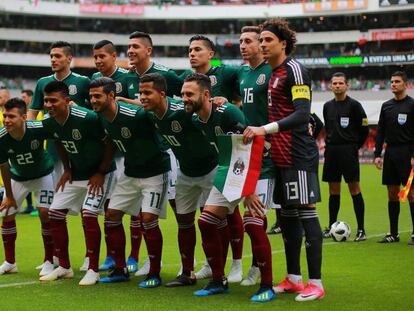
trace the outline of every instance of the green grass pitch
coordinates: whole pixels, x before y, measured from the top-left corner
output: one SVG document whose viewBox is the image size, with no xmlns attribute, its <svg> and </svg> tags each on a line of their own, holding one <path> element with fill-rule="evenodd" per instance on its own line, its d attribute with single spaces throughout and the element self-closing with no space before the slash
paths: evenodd
<svg viewBox="0 0 414 311">
<path fill-rule="evenodd" d="M 294 294 L 279 295 L 274 301 L 264 304 L 251 303 L 248 298 L 257 291 L 257 286 L 247 287 L 231 284 L 229 294 L 209 297 L 194 297 L 192 291 L 203 286 L 207 281 L 201 281 L 194 287 L 170 289 L 163 287 L 155 289 L 138 289 L 137 282 L 142 279 L 133 276 L 130 283 L 116 284 L 100 284 L 90 287 L 82 288 L 77 284 L 84 273 L 77 271 L 82 262 L 85 251 L 84 241 L 79 217 L 69 217 L 70 245 L 70 255 L 76 278 L 72 280 L 62 280 L 42 285 L 38 280 L 38 271 L 33 268 L 41 263 L 43 253 L 41 241 L 39 221 L 31 216 L 18 216 L 17 221 L 18 234 L 16 251 L 19 273 L 0 276 L 0 310 L 176 310 L 336 310 L 414 310 L 414 247 L 406 245 L 412 232 L 408 203 L 402 203 L 400 218 L 401 243 L 382 245 L 375 242 L 388 231 L 386 188 L 381 185 L 381 173 L 371 165 L 362 165 L 362 189 L 366 205 L 366 226 L 368 241 L 360 243 L 349 242 L 336 243 L 331 240 L 324 240 L 323 259 L 323 280 L 326 291 L 326 297 L 320 301 L 301 303 L 294 302 Z M 162 277 L 164 282 L 173 279 L 179 268 L 179 260 L 176 237 L 177 226 L 170 210 L 168 219 L 161 222 L 164 240 Z M 273 253 L 273 274 L 275 283 L 282 280 L 285 273 L 285 263 L 281 235 L 270 236 Z M 343 190 L 339 220 L 343 220 L 350 224 L 354 238 L 356 223 L 350 196 L 345 185 Z M 327 204 L 328 200 L 327 185 L 321 182 L 323 201 L 318 207 L 322 227 L 328 223 Z M 251 263 L 250 239 L 245 234 L 245 241 L 243 265 L 245 275 Z M 199 269 L 204 259 L 202 249 L 198 241 L 196 256 Z M 302 259 L 302 271 L 306 281 L 307 274 L 305 256 L 303 248 Z M 269 215 L 269 224 L 273 223 L 275 216 L 272 210 Z M 144 245 L 141 249 L 141 258 L 146 258 Z M 101 255 L 102 261 L 105 253 L 103 241 Z M 0 259 L 5 257 L 1 246 Z M 125 223 L 128 229 L 129 221 L 126 216 Z"/>
</svg>

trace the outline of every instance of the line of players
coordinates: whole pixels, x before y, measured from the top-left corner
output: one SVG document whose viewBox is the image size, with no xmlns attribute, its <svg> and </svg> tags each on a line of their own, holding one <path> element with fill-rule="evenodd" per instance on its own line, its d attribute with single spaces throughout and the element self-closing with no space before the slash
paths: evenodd
<svg viewBox="0 0 414 311">
<path fill-rule="evenodd" d="M 72 57 L 69 43 L 55 42 L 50 51 L 53 74 L 38 81 L 27 118 L 25 107 L 19 99 L 12 99 L 6 103 L 0 149 L 2 174 L 5 181 L 6 195 L 1 207 L 9 213 L 3 220 L 2 231 L 6 260 L 0 268 L 1 273 L 17 272 L 14 254 L 16 227 L 13 207 L 20 206 L 25 194 L 33 190 L 38 200 L 45 254 L 40 280 L 47 281 L 73 277 L 68 251 L 67 213 L 82 214 L 89 268 L 79 285 L 92 285 L 98 282 L 120 282 L 130 280 L 125 255 L 125 235 L 121 219 L 125 213 L 135 217 L 130 222 L 138 236 L 143 230 L 149 256 L 149 269 L 145 280 L 139 283 L 140 288 L 160 287 L 162 237 L 157 219 L 165 217 L 166 202 L 169 185 L 172 153 L 167 153 L 166 141 L 178 161 L 175 202 L 171 202 L 178 224 L 178 240 L 183 268 L 178 277 L 166 286 L 183 286 L 196 284 L 197 278 L 213 277 L 203 289 L 194 292 L 198 297 L 228 292 L 228 281 L 223 272 L 230 239 L 232 248 L 237 281 L 241 280 L 241 248 L 244 228 L 252 240 L 253 262 L 244 285 L 255 284 L 260 274 L 261 280 L 260 289 L 250 300 L 262 302 L 273 300 L 278 292 L 297 292 L 296 301 L 322 299 L 324 295 L 321 279 L 322 236 L 315 206 L 320 197 L 317 175 L 317 149 L 309 129 L 310 79 L 306 69 L 289 56 L 295 45 L 295 34 L 282 19 L 266 22 L 261 30 L 257 27 L 244 28 L 240 39 L 242 57 L 251 65 L 238 68 L 223 66 L 211 67 L 210 60 L 214 54 L 214 45 L 207 37 L 195 36 L 190 39 L 189 56 L 194 73 L 186 73 L 181 78 L 172 71 L 151 61 L 152 42 L 148 33 L 132 32 L 128 46 L 128 57 L 135 71 L 126 73 L 115 65 L 116 53 L 113 44 L 103 40 L 94 46 L 95 63 L 100 73 L 95 74 L 92 81 L 69 70 Z M 241 132 L 249 125 L 245 133 L 246 141 L 257 135 L 271 134 L 272 153 L 265 152 L 262 172 L 255 194 L 244 199 L 246 210 L 242 221 L 238 209 L 239 200 L 230 202 L 211 184 L 218 161 L 217 134 Z M 277 286 L 273 288 L 271 248 L 266 233 L 265 210 L 271 206 L 275 175 L 279 176 L 277 196 L 282 208 L 288 277 Z M 106 278 L 99 279 L 98 265 L 101 234 L 97 218 L 105 209 L 105 234 L 108 252 L 113 261 L 113 268 Z M 198 221 L 208 265 L 198 275 L 194 275 L 195 213 L 202 206 L 202 211 Z M 302 280 L 299 261 L 303 230 L 305 231 L 310 279 L 306 288 Z M 114 157 L 115 147 L 123 154 L 124 161 L 115 172 Z M 228 102 L 234 98 L 235 92 L 242 96 L 243 112 Z M 43 140 L 49 140 L 48 149 L 59 154 L 60 164 L 43 150 Z M 288 109 L 268 116 L 268 99 L 270 106 L 285 105 Z M 34 118 L 44 107 L 49 115 L 42 121 L 25 121 Z M 306 138 L 297 154 L 298 137 Z M 58 268 L 53 267 L 53 254 L 58 258 Z M 284 168 L 275 171 L 274 161 Z M 181 100 L 171 99 L 173 95 L 182 96 Z M 274 121 L 263 129 L 268 120 Z M 283 189 L 288 184 L 287 194 Z"/>
</svg>

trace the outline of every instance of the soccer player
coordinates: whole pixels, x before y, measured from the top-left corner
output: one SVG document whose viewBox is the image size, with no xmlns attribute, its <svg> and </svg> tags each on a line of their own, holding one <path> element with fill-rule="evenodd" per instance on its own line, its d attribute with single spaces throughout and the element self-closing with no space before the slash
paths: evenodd
<svg viewBox="0 0 414 311">
<path fill-rule="evenodd" d="M 413 150 L 414 140 L 414 99 L 407 95 L 407 76 L 405 72 L 397 71 L 391 75 L 391 90 L 395 97 L 382 104 L 378 125 L 378 133 L 376 138 L 374 163 L 379 170 L 383 168 L 382 183 L 387 186 L 388 194 L 388 211 L 390 226 L 390 233 L 386 234 L 378 243 L 390 243 L 399 242 L 398 223 L 400 208 L 400 204 L 398 195 L 401 184 L 405 185 L 411 170 L 414 166 L 414 154 Z M 412 187 L 408 195 L 413 227 L 413 231 L 409 245 L 414 245 L 414 192 Z M 381 156 L 384 141 L 387 145 L 383 159 Z"/>
<path fill-rule="evenodd" d="M 0 267 L 0 274 L 17 272 L 17 267 L 15 259 L 15 242 L 17 234 L 16 227 L 16 215 L 28 193 L 34 192 L 38 204 L 39 216 L 41 223 L 43 243 L 45 255 L 43 267 L 40 273 L 40 277 L 53 271 L 53 243 L 48 215 L 48 210 L 53 199 L 54 192 L 52 175 L 53 167 L 53 161 L 43 147 L 45 137 L 41 121 L 26 121 L 26 104 L 22 99 L 12 98 L 6 102 L 4 114 L 4 128 L 0 128 L 0 166 L 6 192 L 0 209 L 5 215 L 2 220 L 2 235 L 6 260 Z"/>
<path fill-rule="evenodd" d="M 166 97 L 166 82 L 162 75 L 156 74 L 147 74 L 141 77 L 140 90 L 140 99 L 145 110 L 150 111 L 149 115 L 154 123 L 158 131 L 168 143 L 176 156 L 179 166 L 176 187 L 176 206 L 174 210 L 178 225 L 178 241 L 182 264 L 182 273 L 173 281 L 165 285 L 169 287 L 193 285 L 197 282 L 194 275 L 194 251 L 196 243 L 196 232 L 194 220 L 197 209 L 204 204 L 211 190 L 218 160 L 216 149 L 210 143 L 201 131 L 192 124 L 192 116 L 186 112 L 182 102 Z"/>
<path fill-rule="evenodd" d="M 330 228 L 336 221 L 340 206 L 341 180 L 343 176 L 351 194 L 355 213 L 358 225 L 358 230 L 354 242 L 366 241 L 366 236 L 364 228 L 364 202 L 361 191 L 359 182 L 360 176 L 358 152 L 359 148 L 363 145 L 367 137 L 369 131 L 368 126 L 368 120 L 365 111 L 360 103 L 347 95 L 347 90 L 349 86 L 347 79 L 344 73 L 338 72 L 333 74 L 330 86 L 335 98 L 325 103 L 323 109 L 323 114 L 326 132 L 326 139 L 325 160 L 323 170 L 323 181 L 328 182 L 329 186 L 329 227 L 323 231 L 323 236 L 327 238 L 331 237 Z"/>
<path fill-rule="evenodd" d="M 30 103 L 33 95 L 33 91 L 29 89 L 25 89 L 21 91 L 21 97 L 24 101 L 26 103 L 27 109 L 29 109 Z"/>
<path fill-rule="evenodd" d="M 141 288 L 153 288 L 161 285 L 160 271 L 163 239 L 158 223 L 160 218 L 166 218 L 166 199 L 168 184 L 168 177 L 170 169 L 170 160 L 167 152 L 163 150 L 162 142 L 153 125 L 142 108 L 116 101 L 115 96 L 116 89 L 115 82 L 111 79 L 103 76 L 91 82 L 90 89 L 90 97 L 93 108 L 99 115 L 100 120 L 109 136 L 117 147 L 124 155 L 124 173 L 120 176 L 110 200 L 105 216 L 106 233 L 108 236 L 109 248 L 115 261 L 115 267 L 106 278 L 100 280 L 105 283 L 128 281 L 129 277 L 125 262 L 125 235 L 122 223 L 122 218 L 125 213 L 136 216 L 141 212 L 141 219 L 147 244 L 148 254 L 150 261 L 150 269 L 146 279 L 137 285 Z"/>
<path fill-rule="evenodd" d="M 310 86 L 311 82 L 309 74 L 306 68 L 289 56 L 295 48 L 296 38 L 295 32 L 290 29 L 287 22 L 282 19 L 275 19 L 264 22 L 260 36 L 261 47 L 263 55 L 272 68 L 272 74 L 268 87 L 268 111 L 270 123 L 260 127 L 248 127 L 244 133 L 246 141 L 257 135 L 264 135 L 271 134 L 272 156 L 276 169 L 276 184 L 274 198 L 282 207 L 281 222 L 284 241 L 288 277 L 273 289 L 277 292 L 297 292 L 296 301 L 305 301 L 323 298 L 325 294 L 321 279 L 322 247 L 322 234 L 316 209 L 314 204 L 320 201 L 320 194 L 318 176 L 318 150 L 314 139 L 309 130 L 309 118 L 311 102 Z M 303 235 L 304 230 L 309 276 L 309 281 L 304 289 L 300 268 L 300 254 Z"/>
<path fill-rule="evenodd" d="M 116 65 L 117 54 L 115 45 L 110 40 L 101 40 L 93 45 L 93 54 L 95 65 L 98 71 L 92 75 L 92 81 L 102 76 L 109 77 L 115 81 L 116 89 L 116 96 L 127 98 L 128 96 L 128 85 L 127 83 L 128 71 Z M 140 222 L 139 217 L 131 216 L 130 228 L 131 238 L 131 252 L 127 262 L 128 272 L 133 273 L 138 270 L 138 260 L 139 250 L 142 238 L 141 222 Z M 114 259 L 110 255 L 109 249 L 107 247 L 107 255 L 103 264 L 98 268 L 103 271 L 113 269 L 115 265 Z M 115 153 L 115 157 L 117 168 L 117 172 L 123 172 L 123 159 L 121 153 Z"/>
<path fill-rule="evenodd" d="M 6 102 L 10 99 L 10 93 L 8 89 L 4 88 L 0 88 L 0 113 L 4 111 L 4 106 Z"/>
<path fill-rule="evenodd" d="M 211 66 L 211 60 L 215 53 L 215 45 L 208 37 L 201 35 L 196 35 L 190 38 L 189 53 L 188 55 L 192 69 L 197 73 L 204 74 L 210 78 L 212 90 L 211 97 L 222 97 L 226 101 L 231 102 L 236 101 L 238 92 L 238 75 L 239 67 L 227 66 L 223 65 L 219 66 Z M 242 254 L 244 233 L 243 230 L 243 222 L 238 207 L 227 217 L 231 238 L 230 242 L 233 254 L 233 260 L 228 278 L 228 282 L 240 282 L 242 279 Z M 198 279 L 208 278 L 212 276 L 212 272 L 209 266 L 205 263 L 201 269 L 195 274 Z"/>
<path fill-rule="evenodd" d="M 99 121 L 98 117 L 93 111 L 77 106 L 70 106 L 69 88 L 63 81 L 51 81 L 44 89 L 44 105 L 48 112 L 48 116 L 42 121 L 44 129 L 49 137 L 56 140 L 59 154 L 62 160 L 64 171 L 57 185 L 57 189 L 51 206 L 49 210 L 49 215 L 56 255 L 59 259 L 59 266 L 50 273 L 40 278 L 41 281 L 53 281 L 59 278 L 73 278 L 73 272 L 69 259 L 68 246 L 69 240 L 66 219 L 68 213 L 77 214 L 81 208 L 85 228 L 85 234 L 89 264 L 87 272 L 78 285 L 82 286 L 93 285 L 99 280 L 98 270 L 101 233 L 97 218 L 99 214 L 103 212 L 103 206 L 111 191 L 113 183 L 113 171 L 115 167 L 113 160 L 113 150 L 112 145 L 106 141 L 106 135 Z"/>
</svg>

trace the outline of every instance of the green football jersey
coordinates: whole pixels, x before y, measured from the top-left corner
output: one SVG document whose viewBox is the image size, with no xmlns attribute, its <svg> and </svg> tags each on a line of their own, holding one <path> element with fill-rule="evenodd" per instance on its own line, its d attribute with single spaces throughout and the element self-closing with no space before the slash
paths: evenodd
<svg viewBox="0 0 414 311">
<path fill-rule="evenodd" d="M 103 159 L 105 146 L 104 141 L 106 135 L 102 126 L 96 113 L 83 107 L 75 106 L 70 107 L 69 116 L 63 125 L 60 125 L 54 118 L 50 118 L 49 115 L 45 115 L 45 119 L 42 122 L 49 138 L 60 141 L 66 150 L 70 163 L 73 180 L 87 180 L 96 173 Z M 113 162 L 110 172 L 116 168 Z"/>
<path fill-rule="evenodd" d="M 242 66 L 238 74 L 239 88 L 242 99 L 243 108 L 243 112 L 246 118 L 247 124 L 253 126 L 261 126 L 268 123 L 268 85 L 272 70 L 270 64 L 264 62 L 254 69 L 247 65 Z M 260 179 L 274 178 L 274 166 L 270 152 L 270 143 L 265 143 L 265 150 L 263 156 L 262 169 Z"/>
<path fill-rule="evenodd" d="M 25 134 L 21 140 L 16 140 L 7 132 L 5 128 L 0 128 L 0 164 L 9 161 L 11 169 L 10 168 L 12 180 L 20 181 L 26 181 L 39 178 L 48 175 L 53 171 L 54 163 L 52 159 L 44 148 L 44 141 L 47 135 L 44 129 L 41 121 L 27 121 L 26 124 Z"/>
<path fill-rule="evenodd" d="M 90 78 L 72 72 L 64 79 L 60 81 L 64 82 L 68 86 L 69 90 L 69 96 L 73 102 L 75 102 L 77 105 L 91 109 L 91 106 L 89 100 L 89 90 Z M 44 89 L 48 83 L 54 81 L 58 81 L 54 75 L 50 75 L 39 79 L 36 85 L 30 105 L 30 109 L 41 111 L 44 110 Z"/>
<path fill-rule="evenodd" d="M 230 103 L 224 103 L 223 105 L 217 108 L 217 110 L 212 109 L 211 114 L 209 118 L 206 122 L 202 121 L 197 114 L 193 114 L 192 119 L 193 124 L 203 133 L 211 144 L 215 146 L 217 154 L 218 153 L 217 142 L 217 136 L 224 134 L 237 133 L 242 134 L 246 123 L 245 118 L 243 114 L 239 108 L 234 105 Z"/>
<path fill-rule="evenodd" d="M 117 66 L 115 70 L 109 77 L 109 78 L 113 79 L 116 83 L 116 96 L 118 96 L 128 98 L 128 85 L 127 80 L 129 71 L 120 67 Z M 92 80 L 94 80 L 98 78 L 103 76 L 101 72 L 97 72 L 92 75 Z M 134 99 L 135 97 L 131 98 Z"/>
<path fill-rule="evenodd" d="M 157 73 L 161 75 L 166 79 L 167 85 L 167 96 L 172 97 L 176 96 L 181 97 L 181 90 L 183 82 L 183 79 L 177 75 L 175 71 L 164 66 L 154 63 L 152 63 L 151 67 L 143 74 L 153 73 Z M 128 98 L 133 99 L 139 99 L 139 91 L 140 75 L 136 72 L 130 72 L 127 79 L 128 85 Z"/>
<path fill-rule="evenodd" d="M 168 107 L 164 116 L 160 119 L 152 112 L 148 113 L 158 131 L 171 148 L 175 155 L 180 165 L 180 169 L 186 176 L 195 177 L 199 177 L 205 175 L 217 166 L 218 162 L 217 152 L 200 130 L 197 129 L 192 122 L 192 115 L 185 112 L 184 104 L 180 101 L 167 98 Z"/>
<path fill-rule="evenodd" d="M 117 114 L 112 122 L 108 121 L 101 114 L 99 117 L 106 132 L 120 151 L 124 154 L 125 174 L 127 176 L 137 178 L 146 178 L 158 175 L 166 172 L 171 169 L 169 154 L 164 150 L 162 141 L 149 117 L 143 108 L 131 105 L 121 102 L 117 102 Z"/>
</svg>

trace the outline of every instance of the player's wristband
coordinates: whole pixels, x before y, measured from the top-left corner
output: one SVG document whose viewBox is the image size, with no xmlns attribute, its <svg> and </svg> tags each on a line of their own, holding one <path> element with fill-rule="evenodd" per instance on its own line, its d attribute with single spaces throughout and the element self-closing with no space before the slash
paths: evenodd
<svg viewBox="0 0 414 311">
<path fill-rule="evenodd" d="M 279 126 L 277 122 L 274 122 L 267 124 L 262 127 L 265 129 L 266 134 L 277 133 L 279 132 Z"/>
</svg>

